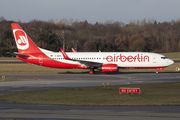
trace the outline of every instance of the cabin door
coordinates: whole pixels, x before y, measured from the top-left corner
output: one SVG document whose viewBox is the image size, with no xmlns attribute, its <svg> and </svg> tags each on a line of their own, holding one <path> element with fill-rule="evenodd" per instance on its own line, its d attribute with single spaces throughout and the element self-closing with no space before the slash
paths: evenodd
<svg viewBox="0 0 180 120">
<path fill-rule="evenodd" d="M 156 56 L 153 56 L 153 63 L 156 63 Z"/>
<path fill-rule="evenodd" d="M 39 57 L 39 63 L 42 64 L 43 62 L 43 56 L 41 54 Z"/>
</svg>

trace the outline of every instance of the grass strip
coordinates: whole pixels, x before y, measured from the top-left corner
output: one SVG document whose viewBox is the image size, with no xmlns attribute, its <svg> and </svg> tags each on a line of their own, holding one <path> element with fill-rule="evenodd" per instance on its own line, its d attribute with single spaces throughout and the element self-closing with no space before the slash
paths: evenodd
<svg viewBox="0 0 180 120">
<path fill-rule="evenodd" d="M 171 59 L 176 60 L 180 60 L 180 52 L 175 52 L 171 53 L 159 53 L 162 54 Z"/>
<path fill-rule="evenodd" d="M 89 70 L 85 70 L 73 69 L 65 69 L 51 68 L 37 65 L 25 64 L 20 64 L 17 63 L 13 64 L 0 64 L 0 74 L 48 74 L 46 73 L 50 74 L 57 73 L 55 74 L 60 73 L 66 73 L 81 72 L 89 72 Z"/>
<path fill-rule="evenodd" d="M 180 105 L 180 92 L 179 85 L 180 87 L 180 82 L 176 83 L 162 83 L 150 84 L 128 85 L 121 85 L 111 86 L 108 90 L 106 85 L 106 89 L 104 89 L 104 86 L 94 87 L 86 87 L 78 88 L 76 91 L 76 88 L 60 89 L 49 90 L 37 91 L 20 93 L 16 93 L 3 95 L 0 96 L 0 100 L 2 101 L 6 101 L 18 103 L 39 104 L 63 105 L 75 105 L 100 106 L 105 105 L 120 106 L 127 105 L 125 106 L 138 105 Z M 119 87 L 136 87 L 141 88 L 141 94 L 119 94 Z"/>
<path fill-rule="evenodd" d="M 0 78 L 0 82 L 11 81 L 21 81 L 32 80 L 36 80 L 34 79 L 26 78 L 22 78 L 8 77 L 2 78 L 4 77 Z"/>
<path fill-rule="evenodd" d="M 0 61 L 21 61 L 19 60 L 15 57 L 0 57 Z"/>
</svg>

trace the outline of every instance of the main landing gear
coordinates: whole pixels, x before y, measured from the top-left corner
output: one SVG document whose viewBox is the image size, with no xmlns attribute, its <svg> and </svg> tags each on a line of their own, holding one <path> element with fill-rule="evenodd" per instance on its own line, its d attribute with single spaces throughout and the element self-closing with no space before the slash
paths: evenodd
<svg viewBox="0 0 180 120">
<path fill-rule="evenodd" d="M 94 69 L 91 69 L 89 73 L 92 74 L 94 74 Z"/>
<path fill-rule="evenodd" d="M 158 74 L 158 70 L 157 69 L 156 74 Z"/>
</svg>

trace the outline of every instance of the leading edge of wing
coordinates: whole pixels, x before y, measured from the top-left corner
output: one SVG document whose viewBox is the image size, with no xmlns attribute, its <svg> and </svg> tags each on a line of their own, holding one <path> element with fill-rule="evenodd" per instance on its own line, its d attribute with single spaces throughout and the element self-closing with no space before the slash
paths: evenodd
<svg viewBox="0 0 180 120">
<path fill-rule="evenodd" d="M 84 64 L 88 66 L 100 66 L 104 63 L 95 62 L 91 61 L 80 60 L 77 60 L 69 58 L 62 48 L 60 48 L 62 54 L 64 58 L 64 59 L 74 61 L 81 62 L 79 63 Z"/>
</svg>

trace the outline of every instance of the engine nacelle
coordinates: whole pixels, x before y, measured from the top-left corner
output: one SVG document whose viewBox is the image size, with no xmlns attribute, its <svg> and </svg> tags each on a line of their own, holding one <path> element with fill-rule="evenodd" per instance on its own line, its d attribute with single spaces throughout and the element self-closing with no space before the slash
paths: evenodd
<svg viewBox="0 0 180 120">
<path fill-rule="evenodd" d="M 118 66 L 115 64 L 105 64 L 101 66 L 101 72 L 117 72 L 118 70 Z"/>
</svg>

